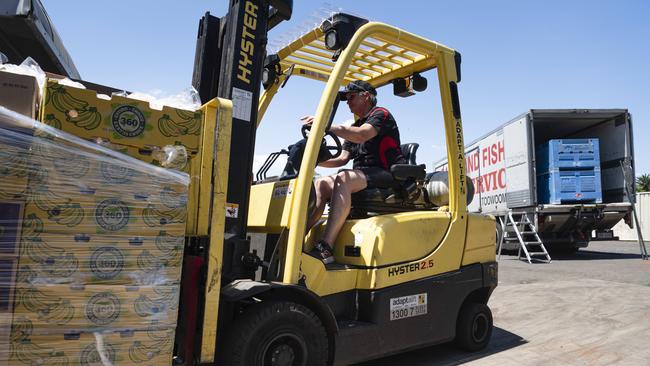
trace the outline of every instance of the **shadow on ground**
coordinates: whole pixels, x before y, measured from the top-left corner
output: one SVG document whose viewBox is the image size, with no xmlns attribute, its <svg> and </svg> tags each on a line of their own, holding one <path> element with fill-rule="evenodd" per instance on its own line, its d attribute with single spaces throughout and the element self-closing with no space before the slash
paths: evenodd
<svg viewBox="0 0 650 366">
<path fill-rule="evenodd" d="M 392 366 L 397 365 L 422 366 L 439 366 L 458 365 L 485 357 L 520 346 L 528 342 L 517 335 L 498 327 L 494 327 L 491 341 L 486 349 L 480 352 L 473 353 L 469 353 L 459 350 L 451 343 L 433 346 L 391 356 L 381 359 L 357 364 L 357 366 Z"/>
<path fill-rule="evenodd" d="M 593 251 L 582 249 L 575 254 L 567 253 L 561 253 L 551 252 L 552 259 L 555 260 L 610 260 L 633 259 L 641 259 L 641 255 L 632 253 L 623 253 L 607 252 Z"/>
<path fill-rule="evenodd" d="M 564 251 L 548 250 L 552 260 L 565 261 L 601 260 L 641 259 L 641 255 L 633 253 L 621 253 L 609 252 L 593 251 L 582 249 L 575 253 Z M 503 259 L 512 260 L 517 260 L 517 250 L 503 250 L 501 254 Z M 534 260 L 533 263 L 540 263 L 544 264 L 544 262 Z M 525 263 L 525 256 L 522 252 L 523 260 Z"/>
</svg>

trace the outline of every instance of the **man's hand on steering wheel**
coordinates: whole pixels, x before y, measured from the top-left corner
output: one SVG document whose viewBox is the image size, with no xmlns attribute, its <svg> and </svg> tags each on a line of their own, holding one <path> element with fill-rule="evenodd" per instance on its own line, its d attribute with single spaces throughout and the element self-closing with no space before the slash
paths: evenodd
<svg viewBox="0 0 650 366">
<path fill-rule="evenodd" d="M 342 152 L 342 145 L 339 137 L 330 131 L 326 131 L 322 141 L 322 145 L 321 149 L 325 149 L 331 156 L 327 160 L 337 158 Z M 308 138 L 314 118 L 313 116 L 306 116 L 300 119 L 304 122 L 301 128 L 301 133 L 304 138 Z M 327 145 L 325 137 L 330 136 L 336 145 Z M 322 159 L 318 159 L 320 163 Z"/>
</svg>

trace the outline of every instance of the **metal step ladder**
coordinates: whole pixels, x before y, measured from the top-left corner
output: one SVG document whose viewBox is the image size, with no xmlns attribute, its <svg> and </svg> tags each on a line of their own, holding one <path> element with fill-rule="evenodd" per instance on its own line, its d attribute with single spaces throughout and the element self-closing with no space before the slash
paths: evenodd
<svg viewBox="0 0 650 366">
<path fill-rule="evenodd" d="M 551 258 L 538 234 L 535 226 L 526 212 L 515 212 L 509 211 L 505 219 L 500 216 L 499 221 L 501 228 L 501 234 L 499 239 L 498 252 L 498 258 L 500 261 L 501 252 L 504 242 L 519 242 L 518 259 L 525 259 L 530 263 L 537 261 L 547 263 L 551 263 Z M 525 256 L 522 255 L 522 251 Z"/>
</svg>

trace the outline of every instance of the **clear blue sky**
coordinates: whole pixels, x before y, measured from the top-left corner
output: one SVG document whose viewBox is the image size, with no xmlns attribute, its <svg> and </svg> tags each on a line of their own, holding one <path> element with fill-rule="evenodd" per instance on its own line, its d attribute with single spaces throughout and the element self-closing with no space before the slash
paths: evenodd
<svg viewBox="0 0 650 366">
<path fill-rule="evenodd" d="M 328 1 L 327 8 L 337 8 L 394 25 L 459 50 L 463 56 L 463 78 L 459 89 L 467 143 L 530 108 L 628 108 L 633 115 L 637 174 L 650 173 L 650 131 L 647 126 L 650 115 L 650 74 L 648 63 L 650 59 L 650 0 L 594 1 L 436 1 Z M 198 21 L 207 10 L 218 17 L 225 13 L 228 0 L 156 0 L 42 0 L 84 80 L 133 91 L 176 93 L 190 86 Z M 405 100 L 392 96 L 391 91 L 380 91 L 380 104 L 390 108 L 402 129 L 402 142 L 419 142 L 422 146 L 417 158 L 428 165 L 443 156 L 443 143 L 435 79 L 430 78 L 429 91 Z M 276 98 L 257 137 L 256 159 L 285 146 L 298 138 L 299 117 L 313 112 L 317 106 L 321 83 L 292 79 Z M 272 30 L 269 38 L 271 42 L 294 31 L 326 4 L 319 1 L 295 0 L 293 20 Z M 349 118 L 340 110 L 339 121 Z"/>
</svg>

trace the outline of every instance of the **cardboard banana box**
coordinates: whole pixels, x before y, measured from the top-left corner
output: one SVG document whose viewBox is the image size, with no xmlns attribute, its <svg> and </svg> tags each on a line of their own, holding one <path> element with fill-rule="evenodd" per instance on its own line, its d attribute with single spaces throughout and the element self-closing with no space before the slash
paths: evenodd
<svg viewBox="0 0 650 366">
<path fill-rule="evenodd" d="M 146 330 L 152 322 L 163 327 L 174 327 L 177 319 L 179 286 L 166 286 L 162 285 L 150 286 L 92 285 L 80 286 L 27 284 L 20 282 L 16 287 L 13 313 L 14 327 L 17 319 L 26 318 L 32 325 L 34 334 L 43 334 L 53 332 L 78 332 Z"/>
<path fill-rule="evenodd" d="M 155 237 L 135 238 L 128 240 L 115 240 L 124 238 L 97 235 L 76 237 L 59 234 L 40 234 L 36 236 L 24 235 L 20 244 L 20 269 L 28 283 L 42 284 L 95 285 L 172 285 L 180 283 L 181 267 L 184 238 L 167 235 L 164 231 Z"/>
<path fill-rule="evenodd" d="M 79 333 L 57 333 L 41 335 L 33 334 L 29 320 L 23 318 L 17 320 L 11 334 L 11 342 L 10 347 L 0 349 L 0 364 L 12 366 L 39 365 L 101 365 L 110 364 L 116 366 L 149 366 L 170 365 L 173 351 L 174 328 L 153 327 L 149 330 L 127 332 Z"/>
<path fill-rule="evenodd" d="M 45 99 L 40 111 L 41 121 L 54 127 L 86 139 L 105 139 L 117 144 L 141 148 L 145 148 L 150 145 L 161 146 L 181 144 L 194 152 L 199 149 L 201 132 L 203 125 L 203 113 L 199 111 L 189 111 L 168 107 L 158 110 L 151 108 L 148 102 L 117 96 L 113 96 L 110 100 L 100 99 L 95 91 L 62 85 L 51 79 L 46 82 Z"/>
<path fill-rule="evenodd" d="M 185 231 L 186 212 L 185 207 L 175 208 L 150 204 L 145 201 L 138 205 L 132 203 L 118 197 L 102 198 L 90 203 L 68 200 L 65 196 L 58 198 L 51 192 L 41 192 L 33 198 L 34 203 L 26 204 L 24 210 L 25 220 L 30 219 L 40 221 L 43 225 L 42 232 L 49 233 L 58 233 L 71 235 L 88 234 L 101 234 L 135 236 L 154 236 L 161 231 L 165 231 L 173 235 L 182 236 Z"/>
<path fill-rule="evenodd" d="M 87 155 L 67 151 L 53 148 L 33 153 L 29 177 L 29 183 L 34 189 L 43 187 L 63 193 L 69 190 L 68 196 L 77 195 L 81 196 L 98 195 L 116 195 L 131 196 L 138 201 L 142 197 L 153 199 L 168 199 L 171 195 L 176 194 L 181 198 L 187 195 L 187 187 L 173 180 L 163 178 L 153 173 L 156 171 L 143 172 L 124 161 L 120 161 L 110 157 Z M 159 197 L 162 193 L 165 197 Z"/>
</svg>

